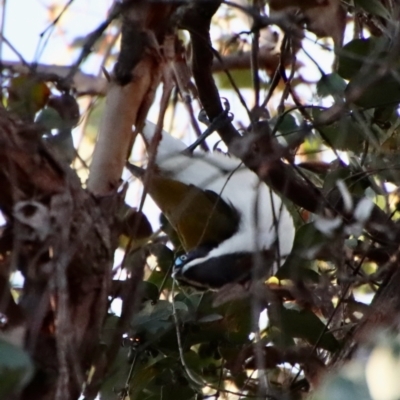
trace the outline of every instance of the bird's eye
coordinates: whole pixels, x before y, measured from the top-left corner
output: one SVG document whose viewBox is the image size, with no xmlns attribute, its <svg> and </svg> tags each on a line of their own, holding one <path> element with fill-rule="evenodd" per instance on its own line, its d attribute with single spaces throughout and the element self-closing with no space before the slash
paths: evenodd
<svg viewBox="0 0 400 400">
<path fill-rule="evenodd" d="M 188 260 L 188 256 L 184 254 L 184 255 L 179 256 L 175 261 L 175 267 L 182 267 L 184 263 Z"/>
</svg>

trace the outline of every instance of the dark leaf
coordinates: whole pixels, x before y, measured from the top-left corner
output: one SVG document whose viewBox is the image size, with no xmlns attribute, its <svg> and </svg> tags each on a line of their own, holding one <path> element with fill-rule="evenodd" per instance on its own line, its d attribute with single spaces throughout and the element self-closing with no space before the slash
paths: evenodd
<svg viewBox="0 0 400 400">
<path fill-rule="evenodd" d="M 137 240 L 147 238 L 152 235 L 153 231 L 150 223 L 144 213 L 134 208 L 129 208 L 126 212 L 123 218 L 122 223 L 122 233 L 132 239 Z"/>
<path fill-rule="evenodd" d="M 171 328 L 174 322 L 173 317 L 173 307 L 171 303 L 165 300 L 160 300 L 155 303 L 150 301 L 145 302 L 144 307 L 135 316 L 131 324 L 134 331 L 139 333 L 143 332 L 149 335 L 159 335 Z M 180 321 L 182 321 L 189 317 L 187 306 L 181 302 L 175 302 L 175 308 L 177 311 Z"/>
<path fill-rule="evenodd" d="M 167 246 L 160 244 L 151 244 L 149 247 L 151 254 L 155 256 L 157 260 L 157 267 L 151 273 L 148 282 L 152 283 L 160 288 L 162 283 L 166 279 L 164 288 L 170 288 L 172 283 L 171 274 L 173 264 L 174 260 L 174 254 Z"/>
<path fill-rule="evenodd" d="M 378 39 L 371 38 L 367 39 L 355 39 L 348 43 L 339 51 L 338 68 L 338 74 L 343 78 L 349 80 L 359 73 L 361 68 L 371 52 L 376 48 L 377 43 L 382 43 L 377 40 Z"/>
<path fill-rule="evenodd" d="M 47 134 L 51 134 L 51 131 L 54 129 L 58 130 L 63 129 L 68 127 L 67 125 L 57 110 L 53 108 L 47 107 L 41 111 L 36 118 L 35 122 L 40 125 L 45 129 Z"/>
<path fill-rule="evenodd" d="M 153 302 L 157 301 L 159 297 L 159 293 L 158 289 L 156 285 L 148 281 L 143 281 L 140 286 L 140 288 L 142 295 L 142 299 L 145 301 L 149 300 Z"/>
<path fill-rule="evenodd" d="M 315 227 L 314 223 L 309 223 L 300 227 L 296 232 L 295 238 L 292 251 L 289 257 L 278 271 L 276 275 L 277 279 L 294 279 L 309 280 L 317 283 L 319 279 L 319 274 L 311 269 L 313 263 L 314 255 L 324 246 L 329 242 L 329 239 L 318 230 Z M 311 261 L 310 258 L 311 253 L 312 254 Z"/>
<path fill-rule="evenodd" d="M 106 318 L 102 329 L 101 338 L 101 342 L 107 344 L 111 343 L 117 325 L 119 320 L 119 317 L 113 314 L 108 314 Z"/>
<path fill-rule="evenodd" d="M 245 299 L 241 300 L 238 300 L 227 303 L 220 307 L 220 312 L 224 312 L 224 327 L 228 341 L 231 343 L 242 343 L 246 342 L 251 331 L 253 319 L 252 318 L 252 303 L 251 299 Z"/>
<path fill-rule="evenodd" d="M 131 365 L 128 358 L 129 349 L 122 347 L 119 350 L 114 362 L 110 369 L 108 374 L 103 381 L 100 390 L 100 400 L 115 400 L 118 396 L 118 392 L 124 388 L 129 372 Z"/>
<path fill-rule="evenodd" d="M 347 114 L 340 119 L 339 121 L 327 126 L 320 126 L 318 129 L 323 140 L 330 146 L 337 150 L 350 150 L 359 153 L 363 150 L 362 144 L 365 140 L 365 135 L 359 123 L 355 121 L 351 115 Z M 314 118 L 317 119 L 321 113 L 321 110 L 314 108 L 312 113 Z"/>
<path fill-rule="evenodd" d="M 280 307 L 270 307 L 268 313 L 271 325 L 277 327 L 282 332 L 294 338 L 301 338 L 315 346 L 318 342 L 318 347 L 320 347 L 331 352 L 335 352 L 339 347 L 339 343 L 331 332 L 325 332 L 322 336 L 320 340 L 319 339 L 325 327 L 324 323 L 310 310 L 306 310 L 290 309 L 284 306 Z"/>
<path fill-rule="evenodd" d="M 271 124 L 276 126 L 273 129 L 277 137 L 282 136 L 285 140 L 289 148 L 294 148 L 299 146 L 304 140 L 304 131 L 300 127 L 292 114 L 285 114 L 279 117 L 275 117 L 271 119 Z"/>
<path fill-rule="evenodd" d="M 323 75 L 319 82 L 317 84 L 317 94 L 322 97 L 332 96 L 334 97 L 336 96 L 343 97 L 346 86 L 346 82 L 336 73 L 330 73 L 332 74 Z"/>
<path fill-rule="evenodd" d="M 47 142 L 51 144 L 52 148 L 56 151 L 59 156 L 69 164 L 74 160 L 76 155 L 76 151 L 74 146 L 71 128 L 64 128 L 59 130 L 57 134 L 49 136 L 46 139 Z"/>
<path fill-rule="evenodd" d="M 272 343 L 278 347 L 279 348 L 292 348 L 296 345 L 295 341 L 293 337 L 289 332 L 283 331 L 279 328 L 271 323 L 269 327 L 266 329 L 266 333 L 265 340 L 268 343 Z"/>
<path fill-rule="evenodd" d="M 30 380 L 34 371 L 32 362 L 28 355 L 21 349 L 1 339 L 0 340 L 0 398 L 5 399 L 14 394 L 16 394 L 22 390 Z"/>
<path fill-rule="evenodd" d="M 342 180 L 345 184 L 349 192 L 355 195 L 363 196 L 366 188 L 370 187 L 370 183 L 367 177 L 359 173 L 354 172 L 348 167 L 340 167 L 333 170 L 327 174 L 324 183 L 323 188 L 323 192 L 330 195 L 333 191 L 337 191 L 337 181 Z"/>
<path fill-rule="evenodd" d="M 365 88 L 363 80 L 355 78 L 351 80 L 346 89 L 346 92 L 361 89 L 363 90 L 361 96 L 357 98 L 354 102 L 358 106 L 366 108 L 373 108 L 389 106 L 397 106 L 400 102 L 400 83 L 397 77 L 391 75 L 387 75 Z"/>
<path fill-rule="evenodd" d="M 386 9 L 380 0 L 354 0 L 354 2 L 355 6 L 360 8 L 373 15 L 381 17 L 385 19 L 390 20 L 391 18 L 390 12 Z"/>
</svg>

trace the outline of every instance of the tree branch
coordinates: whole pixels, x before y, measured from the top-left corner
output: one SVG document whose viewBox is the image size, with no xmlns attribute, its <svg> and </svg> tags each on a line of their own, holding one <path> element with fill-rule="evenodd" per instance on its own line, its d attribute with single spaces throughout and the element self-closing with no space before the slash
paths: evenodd
<svg viewBox="0 0 400 400">
<path fill-rule="evenodd" d="M 89 174 L 88 187 L 91 192 L 97 195 L 104 195 L 116 190 L 120 183 L 120 178 L 134 141 L 135 136 L 142 127 L 149 109 L 153 101 L 156 89 L 161 80 L 163 64 L 163 59 L 160 52 L 160 46 L 168 29 L 169 19 L 177 5 L 146 2 L 132 2 L 130 8 L 124 8 L 121 51 L 107 92 L 106 106 L 97 141 Z"/>
<path fill-rule="evenodd" d="M 180 26 L 189 31 L 192 43 L 192 69 L 201 102 L 208 116 L 211 121 L 223 112 L 218 90 L 212 76 L 212 62 L 213 58 L 212 45 L 209 32 L 212 17 L 220 5 L 221 1 L 210 1 L 190 4 L 181 16 Z M 232 153 L 242 159 L 248 167 L 257 173 L 262 175 L 262 179 L 275 190 L 281 193 L 297 204 L 312 212 L 318 212 L 322 203 L 322 197 L 317 189 L 309 185 L 295 174 L 292 167 L 284 163 L 278 158 L 272 154 L 254 155 L 248 150 L 245 155 L 240 148 L 240 141 L 241 137 L 231 123 L 227 123 L 217 131 Z M 269 159 L 274 161 L 269 161 L 267 167 L 264 163 Z M 232 144 L 237 141 L 236 145 Z"/>
</svg>

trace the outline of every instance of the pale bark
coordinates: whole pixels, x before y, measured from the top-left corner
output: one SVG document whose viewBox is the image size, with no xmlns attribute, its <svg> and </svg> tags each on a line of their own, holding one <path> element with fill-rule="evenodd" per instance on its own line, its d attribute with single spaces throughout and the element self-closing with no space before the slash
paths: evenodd
<svg viewBox="0 0 400 400">
<path fill-rule="evenodd" d="M 146 114 L 161 77 L 160 64 L 156 65 L 150 57 L 146 57 L 138 64 L 133 73 L 133 81 L 123 87 L 114 81 L 110 83 L 107 95 L 105 111 L 101 124 L 90 170 L 90 174 L 88 182 L 88 188 L 92 193 L 100 195 L 110 193 L 119 186 L 120 178 L 133 141 L 134 128 L 141 122 L 137 119 Z"/>
</svg>

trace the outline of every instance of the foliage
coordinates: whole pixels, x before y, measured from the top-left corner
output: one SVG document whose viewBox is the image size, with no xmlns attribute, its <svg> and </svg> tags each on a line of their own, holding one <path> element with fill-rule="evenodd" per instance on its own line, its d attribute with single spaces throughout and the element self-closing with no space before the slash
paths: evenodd
<svg viewBox="0 0 400 400">
<path fill-rule="evenodd" d="M 13 393 L 18 392 L 29 382 L 33 375 L 33 365 L 28 355 L 21 349 L 4 340 L 0 340 L 0 356 L 1 360 L 0 367 L 0 395 L 5 399 Z"/>
<path fill-rule="evenodd" d="M 268 398 L 294 398 L 317 387 L 314 399 L 398 399 L 398 382 L 386 381 L 393 390 L 384 398 L 372 376 L 384 366 L 387 371 L 398 369 L 399 338 L 389 332 L 371 340 L 371 332 L 392 324 L 384 318 L 365 333 L 363 326 L 373 312 L 374 301 L 384 291 L 397 264 L 400 231 L 398 223 L 400 74 L 398 22 L 394 17 L 397 6 L 381 0 L 356 0 L 342 4 L 335 0 L 324 2 L 270 1 L 270 9 L 261 2 L 245 2 L 246 18 L 254 18 L 251 25 L 231 7 L 221 6 L 212 24 L 219 61 L 213 64 L 220 94 L 228 95 L 232 105 L 239 95 L 246 115 L 234 113 L 234 122 L 250 136 L 250 122 L 262 121 L 268 125 L 266 142 L 272 145 L 266 164 L 256 172 L 272 186 L 284 178 L 273 176 L 276 158 L 310 191 L 280 191 L 296 219 L 296 237 L 292 252 L 274 276 L 263 282 L 250 282 L 222 288 L 219 292 L 201 291 L 173 282 L 171 272 L 175 257 L 198 242 L 198 236 L 189 244 L 170 226 L 169 202 L 158 231 L 151 226 L 139 198 L 133 209 L 124 203 L 125 187 L 118 192 L 114 219 L 106 220 L 111 231 L 99 230 L 95 240 L 123 250 L 124 258 L 95 290 L 107 290 L 102 303 L 106 311 L 98 324 L 100 333 L 91 338 L 91 354 L 65 356 L 68 333 L 60 321 L 63 291 L 86 279 L 87 288 L 95 287 L 91 276 L 101 274 L 97 262 L 76 264 L 63 275 L 57 275 L 55 266 L 49 267 L 62 232 L 54 230 L 53 195 L 64 191 L 55 186 L 46 195 L 27 184 L 18 183 L 4 191 L 0 205 L 5 222 L 0 239 L 0 273 L 8 282 L 2 289 L 6 305 L 0 305 L 0 397 L 27 398 L 50 368 L 62 373 L 59 365 L 79 364 L 75 371 L 80 389 L 87 400 L 99 394 L 101 399 L 191 399 L 209 395 L 233 398 Z M 70 80 L 39 73 L 33 67 L 27 74 L 8 69 L 3 71 L 3 106 L 24 129 L 21 141 L 27 140 L 32 158 L 54 153 L 51 164 L 66 183 L 87 175 L 86 160 L 80 156 L 94 146 L 93 133 L 108 105 L 99 101 L 83 125 L 79 109 L 82 101 Z M 167 104 L 172 125 L 177 127 L 184 117 L 199 131 L 193 112 L 194 100 L 185 101 L 186 86 L 176 80 L 168 81 L 177 91 Z M 40 346 L 51 344 L 56 365 L 39 364 L 48 356 L 28 340 L 12 346 L 6 337 L 19 313 L 15 309 L 24 311 L 31 340 L 40 336 Z M 179 216 L 179 223 L 190 231 L 193 218 L 203 223 L 214 204 L 208 195 L 194 188 L 195 195 L 203 201 L 201 209 L 189 208 Z M 99 55 L 111 54 L 116 42 L 99 28 L 96 46 L 87 46 L 87 38 L 79 38 L 74 45 L 82 48 L 82 61 L 93 50 Z M 335 47 L 336 61 L 327 72 L 301 48 L 315 34 L 314 52 L 320 55 L 320 46 Z M 354 343 L 353 330 L 367 337 L 363 349 L 368 353 L 365 364 L 362 351 L 354 352 L 351 362 L 332 374 L 326 372 Z M 73 222 L 71 230 L 76 238 L 68 252 L 68 261 L 85 252 L 86 236 Z M 91 197 L 80 203 L 102 211 L 87 216 L 93 226 L 106 214 Z M 355 25 L 354 36 L 340 46 L 345 18 L 348 25 Z M 23 288 L 10 288 L 14 271 L 19 270 L 24 278 Z M 303 77 L 303 67 L 318 66 L 313 82 Z M 73 142 L 73 129 L 82 123 L 82 147 Z M 225 70 L 220 66 L 232 61 L 236 57 L 238 67 Z M 74 299 L 72 291 L 67 301 L 77 304 L 86 287 Z M 224 228 L 221 220 L 214 220 L 216 234 Z M 145 190 L 156 197 L 160 185 Z M 311 194 L 318 193 L 318 207 L 314 207 Z M 95 308 L 88 308 L 84 313 L 89 320 Z M 8 158 L 0 153 L 0 162 L 7 166 Z M 186 185 L 177 184 L 180 199 Z M 235 23 L 246 29 L 232 33 Z M 22 201 L 30 209 L 19 212 Z M 38 177 L 24 175 L 29 183 Z M 180 45 L 190 45 L 186 36 Z M 271 14 L 266 24 L 265 9 Z M 249 61 L 243 68 L 242 55 Z M 96 253 L 106 258 L 103 248 Z M 118 23 L 107 20 L 113 29 Z M 74 186 L 71 197 L 80 191 Z M 334 30 L 327 22 L 333 18 Z M 143 277 L 139 272 L 145 262 Z M 78 187 L 87 195 L 81 182 Z"/>
<path fill-rule="evenodd" d="M 362 347 L 363 356 L 353 360 L 336 373 L 331 375 L 318 390 L 313 399 L 341 399 L 345 398 L 380 399 L 393 399 L 398 398 L 400 391 L 398 380 L 393 373 L 398 368 L 399 358 L 399 338 L 387 332 L 381 331 L 371 336 L 366 344 Z"/>
</svg>

